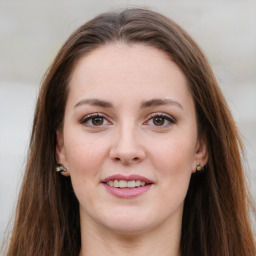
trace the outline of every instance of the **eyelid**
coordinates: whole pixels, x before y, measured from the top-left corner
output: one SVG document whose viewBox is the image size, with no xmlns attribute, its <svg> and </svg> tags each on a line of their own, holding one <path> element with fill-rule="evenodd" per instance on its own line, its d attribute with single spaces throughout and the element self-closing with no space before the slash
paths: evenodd
<svg viewBox="0 0 256 256">
<path fill-rule="evenodd" d="M 146 124 L 151 120 L 153 119 L 151 118 L 157 117 L 161 117 L 163 118 L 169 122 L 167 125 L 159 126 L 155 125 L 153 126 L 159 129 L 163 128 L 165 127 L 176 123 L 176 119 L 170 115 L 162 112 L 155 112 L 157 113 L 153 113 L 148 116 L 146 121 L 142 124 Z"/>
<path fill-rule="evenodd" d="M 165 117 L 171 119 L 174 123 L 176 121 L 174 117 L 173 117 L 169 114 L 162 112 L 156 112 L 154 113 L 150 113 L 152 114 L 148 115 L 148 118 L 146 119 L 148 119 L 152 118 L 156 116 Z"/>
<path fill-rule="evenodd" d="M 108 120 L 110 119 L 104 115 L 106 114 L 95 112 L 97 113 L 92 113 L 84 116 L 80 121 L 81 124 L 83 124 L 88 127 L 98 128 L 102 128 L 103 126 L 112 124 L 112 122 Z M 106 122 L 107 120 L 108 124 L 103 124 L 98 126 L 94 125 L 89 125 L 85 123 L 89 121 L 90 120 L 92 120 L 92 118 L 96 118 L 97 117 L 103 118 Z"/>
</svg>

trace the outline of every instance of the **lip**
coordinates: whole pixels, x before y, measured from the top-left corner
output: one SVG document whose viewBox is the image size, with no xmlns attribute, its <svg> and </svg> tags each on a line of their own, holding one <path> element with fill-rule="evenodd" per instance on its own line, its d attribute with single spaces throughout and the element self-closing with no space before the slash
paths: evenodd
<svg viewBox="0 0 256 256">
<path fill-rule="evenodd" d="M 146 192 L 153 186 L 154 182 L 145 177 L 138 175 L 134 174 L 127 176 L 119 174 L 115 175 L 113 175 L 106 178 L 102 180 L 102 183 L 106 190 L 111 194 L 117 197 L 122 198 L 132 198 L 137 197 Z M 112 180 L 126 180 L 124 181 L 139 180 L 144 181 L 147 185 L 141 187 L 131 188 L 120 188 L 112 187 L 105 183 Z"/>
<path fill-rule="evenodd" d="M 113 195 L 120 198 L 132 198 L 137 197 L 149 190 L 152 186 L 153 184 L 146 185 L 146 186 L 129 189 L 127 188 L 118 188 L 112 187 L 108 185 L 105 183 L 103 183 L 103 185 L 108 192 Z"/>
<path fill-rule="evenodd" d="M 126 180 L 124 181 L 138 180 L 145 181 L 143 182 L 152 184 L 155 183 L 151 180 L 145 177 L 135 174 L 134 174 L 127 176 L 120 174 L 116 174 L 118 175 L 113 175 L 106 178 L 102 180 L 103 183 L 110 182 L 108 181 L 115 180 Z"/>
</svg>

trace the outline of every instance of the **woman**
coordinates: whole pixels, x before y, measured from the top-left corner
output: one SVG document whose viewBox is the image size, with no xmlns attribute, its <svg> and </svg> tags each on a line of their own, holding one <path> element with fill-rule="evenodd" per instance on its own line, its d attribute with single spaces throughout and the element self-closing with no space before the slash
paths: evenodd
<svg viewBox="0 0 256 256">
<path fill-rule="evenodd" d="M 207 60 L 193 40 L 174 22 L 157 13 L 141 9 L 130 9 L 119 13 L 109 13 L 103 14 L 88 22 L 72 34 L 62 48 L 48 71 L 41 88 L 36 108 L 27 166 L 19 200 L 16 217 L 7 255 L 77 255 L 81 256 L 100 255 L 122 255 L 243 256 L 255 255 L 255 245 L 249 219 L 249 199 L 246 188 L 241 160 L 242 145 L 235 124 Z"/>
</svg>

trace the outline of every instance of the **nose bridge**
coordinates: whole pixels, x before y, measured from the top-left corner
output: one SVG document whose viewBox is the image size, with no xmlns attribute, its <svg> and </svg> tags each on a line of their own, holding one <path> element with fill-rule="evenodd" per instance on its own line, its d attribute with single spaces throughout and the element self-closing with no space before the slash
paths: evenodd
<svg viewBox="0 0 256 256">
<path fill-rule="evenodd" d="M 138 162 L 144 159 L 145 155 L 145 153 L 140 142 L 140 138 L 138 128 L 135 123 L 129 122 L 122 122 L 117 128 L 111 151 L 111 157 L 114 161 L 118 161 L 123 163 Z"/>
<path fill-rule="evenodd" d="M 125 125 L 120 126 L 117 137 L 117 142 L 118 146 L 121 150 L 123 148 L 127 148 L 127 152 L 129 151 L 133 151 L 137 146 L 138 141 L 137 140 L 136 136 L 137 130 L 135 126 L 136 125 L 127 124 Z"/>
</svg>

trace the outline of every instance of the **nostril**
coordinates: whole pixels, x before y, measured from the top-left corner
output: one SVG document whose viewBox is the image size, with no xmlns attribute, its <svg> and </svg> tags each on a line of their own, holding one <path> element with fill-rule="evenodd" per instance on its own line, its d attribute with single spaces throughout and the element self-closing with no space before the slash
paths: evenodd
<svg viewBox="0 0 256 256">
<path fill-rule="evenodd" d="M 113 147 L 110 152 L 110 155 L 109 155 L 112 160 L 113 161 L 117 163 L 129 164 L 134 163 L 138 163 L 142 161 L 144 159 L 145 155 L 144 151 L 142 149 L 133 147 L 123 148 L 125 147 Z"/>
<path fill-rule="evenodd" d="M 122 162 L 123 164 L 127 164 L 135 162 L 139 162 L 140 160 L 140 158 L 138 157 L 117 157 L 113 158 L 113 161 L 116 162 Z"/>
<path fill-rule="evenodd" d="M 118 161 L 117 162 L 122 160 L 118 157 L 116 157 L 115 156 L 114 161 Z"/>
</svg>

